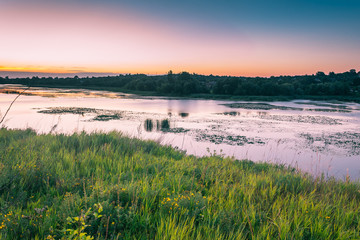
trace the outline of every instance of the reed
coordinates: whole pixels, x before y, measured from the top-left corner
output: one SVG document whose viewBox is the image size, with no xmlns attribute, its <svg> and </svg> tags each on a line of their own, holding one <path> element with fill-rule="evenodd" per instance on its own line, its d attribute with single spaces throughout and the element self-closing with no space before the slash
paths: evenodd
<svg viewBox="0 0 360 240">
<path fill-rule="evenodd" d="M 7 239 L 360 239 L 360 183 L 321 178 L 315 179 L 308 175 L 288 167 L 248 161 L 240 161 L 215 155 L 199 158 L 187 155 L 170 147 L 160 145 L 154 142 L 128 138 L 117 132 L 88 134 L 84 133 L 76 133 L 72 135 L 38 135 L 30 130 L 9 130 L 2 128 L 0 132 L 0 239 Z"/>
</svg>

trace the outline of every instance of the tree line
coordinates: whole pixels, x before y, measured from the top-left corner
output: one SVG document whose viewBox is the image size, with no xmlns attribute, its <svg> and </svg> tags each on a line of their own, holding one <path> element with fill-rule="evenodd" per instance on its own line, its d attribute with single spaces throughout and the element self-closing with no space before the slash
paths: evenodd
<svg viewBox="0 0 360 240">
<path fill-rule="evenodd" d="M 323 72 L 318 72 L 312 75 L 293 76 L 261 77 L 244 77 L 222 76 L 191 74 L 187 72 L 183 72 L 175 74 L 171 71 L 165 75 L 161 75 L 151 76 L 143 74 L 131 74 L 102 77 L 86 77 L 82 78 L 76 77 L 59 78 L 48 77 L 16 78 L 0 77 L 0 84 L 21 84 L 31 86 L 82 87 L 101 88 L 113 88 L 117 90 L 142 91 L 147 91 L 163 95 L 186 96 L 193 94 L 210 94 L 236 96 L 356 96 L 360 96 L 360 72 L 356 72 L 355 68 L 343 73 L 338 73 L 330 72 L 328 75 Z"/>
</svg>

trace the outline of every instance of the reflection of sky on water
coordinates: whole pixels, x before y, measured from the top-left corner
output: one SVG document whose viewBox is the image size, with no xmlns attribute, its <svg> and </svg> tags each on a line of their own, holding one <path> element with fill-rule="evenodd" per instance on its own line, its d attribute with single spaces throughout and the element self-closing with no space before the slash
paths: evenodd
<svg viewBox="0 0 360 240">
<path fill-rule="evenodd" d="M 342 178 L 347 174 L 347 168 L 351 177 L 360 178 L 360 160 L 359 156 L 360 140 L 360 111 L 355 110 L 349 113 L 337 112 L 323 112 L 288 110 L 255 110 L 230 108 L 221 104 L 231 102 L 227 101 L 199 100 L 135 99 L 68 97 L 48 98 L 37 96 L 20 96 L 7 115 L 4 125 L 9 128 L 32 128 L 42 133 L 71 133 L 75 131 L 107 131 L 116 130 L 121 131 L 128 135 L 145 139 L 152 139 L 165 144 L 169 144 L 184 150 L 189 154 L 206 155 L 215 151 L 239 159 L 246 159 L 284 164 L 291 164 L 314 174 L 319 174 L 323 172 Z M 95 114 L 42 114 L 37 111 L 53 107 L 77 107 L 103 109 L 116 111 L 121 113 L 121 118 L 117 120 L 103 121 L 93 121 Z M 281 106 L 309 108 L 332 108 L 312 105 L 312 102 L 303 101 L 304 105 L 294 102 L 274 102 L 270 104 Z M 7 108 L 16 95 L 12 94 L 0 94 L 0 115 L 4 114 Z M 341 103 L 351 109 L 360 109 L 360 104 Z M 168 121 L 169 128 L 162 129 L 164 119 Z"/>
</svg>

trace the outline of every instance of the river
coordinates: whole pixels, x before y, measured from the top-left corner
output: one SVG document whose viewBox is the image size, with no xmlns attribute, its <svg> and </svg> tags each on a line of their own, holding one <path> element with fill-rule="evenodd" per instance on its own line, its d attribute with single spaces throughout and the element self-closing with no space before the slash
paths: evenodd
<svg viewBox="0 0 360 240">
<path fill-rule="evenodd" d="M 1 127 L 22 129 L 31 128 L 40 133 L 61 133 L 70 134 L 83 131 L 94 132 L 122 131 L 127 136 L 154 140 L 164 145 L 171 145 L 190 154 L 201 156 L 213 154 L 233 157 L 237 159 L 247 159 L 257 162 L 266 162 L 289 165 L 316 176 L 324 175 L 344 179 L 348 174 L 352 180 L 360 180 L 360 104 L 334 101 L 328 102 L 297 100 L 285 102 L 255 102 L 200 100 L 154 97 L 144 97 L 128 94 L 98 91 L 66 89 L 31 88 L 18 98 L 9 111 Z M 0 85 L 0 113 L 1 119 L 13 100 L 24 87 L 19 85 Z"/>
</svg>

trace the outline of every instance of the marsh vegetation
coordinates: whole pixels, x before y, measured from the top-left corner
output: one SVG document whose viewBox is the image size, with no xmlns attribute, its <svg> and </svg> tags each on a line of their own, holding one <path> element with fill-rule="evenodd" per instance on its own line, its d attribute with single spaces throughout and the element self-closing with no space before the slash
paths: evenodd
<svg viewBox="0 0 360 240">
<path fill-rule="evenodd" d="M 68 135 L 38 135 L 32 130 L 9 130 L 2 128 L 0 133 L 0 235 L 2 239 L 182 239 L 358 239 L 360 226 L 360 185 L 349 180 L 339 181 L 322 177 L 315 178 L 288 167 L 248 161 L 236 161 L 230 158 L 224 158 L 215 153 L 208 157 L 200 158 L 186 155 L 182 152 L 150 141 L 144 141 L 126 137 L 116 132 L 105 134 L 90 134 L 83 133 Z"/>
</svg>

